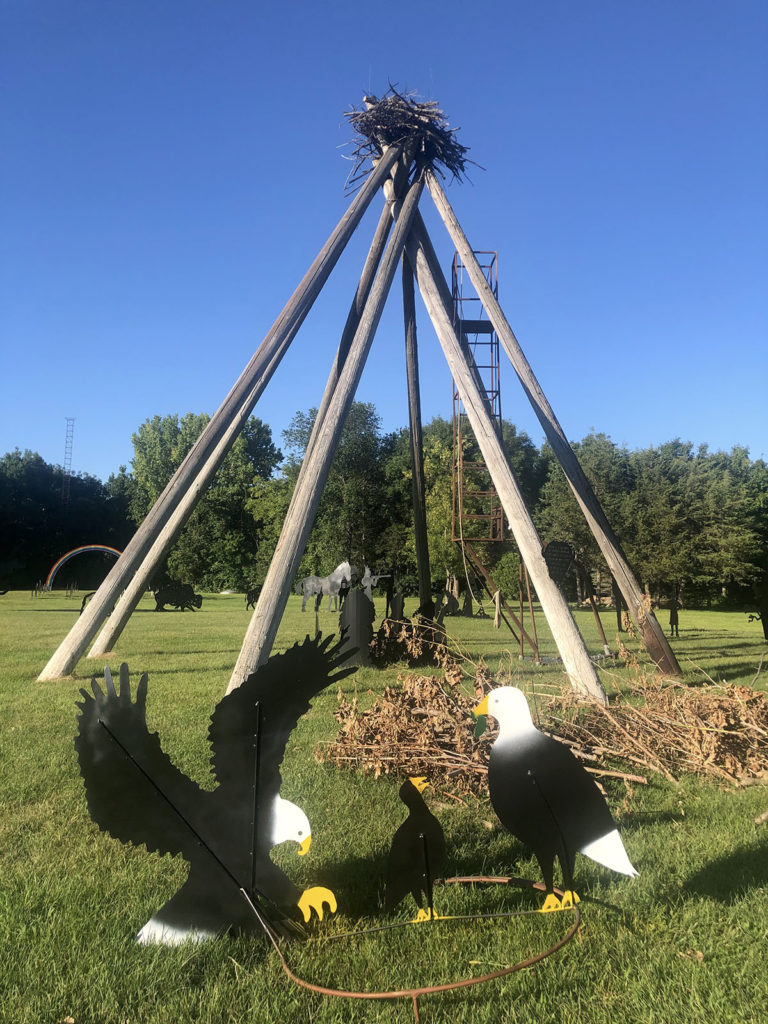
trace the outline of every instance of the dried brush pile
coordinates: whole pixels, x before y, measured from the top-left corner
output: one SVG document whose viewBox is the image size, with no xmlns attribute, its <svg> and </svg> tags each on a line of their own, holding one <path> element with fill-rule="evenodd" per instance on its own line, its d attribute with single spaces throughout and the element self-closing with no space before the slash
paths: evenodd
<svg viewBox="0 0 768 1024">
<path fill-rule="evenodd" d="M 608 709 L 595 705 L 577 704 L 569 695 L 550 699 L 542 713 L 547 728 L 570 743 L 575 752 L 594 760 L 618 759 L 631 765 L 660 774 L 672 782 L 683 773 L 693 773 L 741 785 L 768 777 L 768 694 L 743 686 L 713 684 L 702 688 L 678 685 L 646 688 L 631 701 L 619 701 Z"/>
<path fill-rule="evenodd" d="M 486 785 L 488 751 L 494 735 L 484 734 L 478 742 L 473 739 L 474 721 L 470 710 L 478 702 L 465 696 L 458 690 L 458 684 L 423 675 L 406 674 L 398 688 L 386 688 L 382 697 L 367 711 L 359 711 L 356 697 L 351 702 L 340 696 L 336 716 L 340 729 L 335 741 L 318 747 L 315 752 L 316 760 L 360 771 L 378 778 L 381 774 L 426 775 L 434 785 L 454 794 L 481 793 Z"/>
<path fill-rule="evenodd" d="M 402 144 L 407 145 L 410 156 L 421 166 L 428 166 L 444 177 L 448 174 L 459 181 L 465 173 L 467 149 L 456 140 L 457 129 L 451 128 L 443 112 L 435 101 L 418 101 L 414 93 L 400 94 L 392 86 L 382 98 L 366 96 L 362 107 L 346 112 L 345 116 L 355 132 L 352 147 L 353 170 L 350 175 L 349 185 L 357 181 L 366 162 L 377 159 L 386 147 Z"/>
<path fill-rule="evenodd" d="M 371 644 L 371 656 L 374 663 L 383 664 L 405 661 L 410 667 L 437 666 L 443 669 L 447 678 L 458 683 L 464 676 L 460 661 L 444 628 L 430 619 L 416 616 L 412 619 L 404 620 L 384 619 Z"/>
<path fill-rule="evenodd" d="M 768 694 L 744 686 L 714 685 L 703 688 L 680 686 L 647 686 L 631 694 L 631 700 L 617 700 L 609 708 L 581 702 L 569 693 L 547 699 L 537 708 L 537 727 L 567 744 L 589 773 L 599 777 L 616 777 L 628 783 L 647 783 L 647 773 L 658 773 L 672 782 L 688 772 L 741 786 L 768 779 Z M 475 699 L 462 694 L 458 686 L 464 675 L 459 661 L 449 658 L 446 679 L 408 673 L 367 711 L 360 711 L 356 700 L 340 698 L 336 717 L 340 727 L 336 740 L 317 749 L 316 759 L 372 774 L 427 775 L 443 792 L 486 794 L 488 750 L 497 732 L 489 730 L 475 741 L 472 707 L 493 684 L 482 664 L 475 674 Z"/>
</svg>

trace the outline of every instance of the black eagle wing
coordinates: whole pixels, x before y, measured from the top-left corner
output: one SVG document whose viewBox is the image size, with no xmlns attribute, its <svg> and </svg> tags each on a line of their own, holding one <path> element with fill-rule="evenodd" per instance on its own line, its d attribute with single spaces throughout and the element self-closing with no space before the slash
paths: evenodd
<svg viewBox="0 0 768 1024">
<path fill-rule="evenodd" d="M 149 733 L 146 721 L 147 675 L 142 676 L 137 688 L 135 703 L 131 698 L 129 669 L 122 663 L 119 675 L 119 692 L 115 688 L 110 671 L 105 669 L 105 692 L 93 678 L 91 695 L 83 688 L 75 745 L 85 785 L 88 808 L 92 819 L 113 837 L 122 841 L 145 846 L 152 852 L 188 855 L 197 846 L 195 836 L 184 820 L 194 817 L 211 796 L 180 771 L 163 751 L 157 733 Z"/>
<path fill-rule="evenodd" d="M 209 738 L 212 748 L 212 768 L 221 788 L 252 792 L 255 772 L 255 757 L 258 750 L 259 801 L 265 804 L 279 793 L 281 779 L 279 770 L 288 740 L 300 717 L 309 710 L 311 697 L 355 671 L 355 667 L 342 667 L 346 657 L 341 651 L 341 642 L 332 645 L 333 635 L 325 638 L 319 635 L 314 639 L 307 638 L 282 654 L 273 656 L 248 677 L 244 683 L 221 700 L 214 710 L 209 731 Z"/>
</svg>

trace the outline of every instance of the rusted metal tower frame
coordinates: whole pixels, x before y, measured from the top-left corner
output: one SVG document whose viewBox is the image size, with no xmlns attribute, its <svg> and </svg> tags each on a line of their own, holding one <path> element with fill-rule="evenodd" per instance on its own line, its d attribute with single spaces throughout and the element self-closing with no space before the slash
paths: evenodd
<svg viewBox="0 0 768 1024">
<path fill-rule="evenodd" d="M 499 589 L 473 546 L 479 544 L 506 542 L 502 504 L 482 455 L 466 458 L 465 439 L 471 436 L 475 453 L 476 446 L 456 382 L 453 381 L 452 450 L 452 540 L 461 545 L 463 556 L 467 557 L 490 598 Z M 473 368 L 498 439 L 502 442 L 502 423 L 500 381 L 500 354 L 498 337 L 484 310 L 480 299 L 464 272 L 464 265 L 457 251 L 452 262 L 452 294 L 454 323 L 468 362 Z M 521 560 L 529 601 L 531 626 L 529 635 L 523 624 L 521 577 L 521 612 L 519 617 L 503 599 L 504 621 L 520 645 L 521 655 L 526 641 L 538 661 L 539 657 L 538 641 L 527 572 Z M 476 250 L 475 255 L 494 296 L 498 299 L 498 251 Z M 478 484 L 478 478 L 486 481 L 484 486 Z M 510 617 L 520 633 L 511 625 Z"/>
<path fill-rule="evenodd" d="M 466 458 L 464 440 L 469 435 L 467 417 L 455 382 L 453 381 L 452 540 L 456 542 L 469 541 L 501 541 L 504 535 L 503 514 L 501 503 L 482 457 Z M 488 412 L 501 440 L 500 364 L 498 339 L 481 306 L 479 296 L 467 293 L 463 264 L 457 252 L 452 262 L 452 294 L 455 325 L 476 369 L 486 396 Z M 498 298 L 498 253 L 489 251 L 477 251 L 476 255 L 494 293 Z M 486 533 L 473 531 L 466 535 L 464 524 L 487 525 Z M 487 487 L 477 487 L 477 476 L 487 479 Z"/>
</svg>

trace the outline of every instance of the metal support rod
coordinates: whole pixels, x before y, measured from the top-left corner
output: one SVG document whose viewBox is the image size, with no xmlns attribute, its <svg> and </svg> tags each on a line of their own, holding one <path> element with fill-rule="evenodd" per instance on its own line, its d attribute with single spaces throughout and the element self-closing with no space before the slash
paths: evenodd
<svg viewBox="0 0 768 1024">
<path fill-rule="evenodd" d="M 227 692 L 236 688 L 269 656 L 298 566 L 301 560 L 333 458 L 388 294 L 423 187 L 423 175 L 408 190 L 404 201 L 393 208 L 396 223 L 332 398 L 315 442 L 310 444 L 312 456 L 304 459 L 278 542 L 240 652 Z"/>
<path fill-rule="evenodd" d="M 453 324 L 451 295 L 421 218 L 416 217 L 406 248 L 420 290 L 469 418 L 474 433 L 495 486 L 522 557 L 525 561 L 572 686 L 595 701 L 606 704 L 607 698 L 566 602 L 550 575 L 543 555 L 541 543 L 488 412 L 486 403 L 467 362 Z"/>
<path fill-rule="evenodd" d="M 85 610 L 38 677 L 39 681 L 60 678 L 72 671 L 132 576 L 141 564 L 169 519 L 180 498 L 192 484 L 234 419 L 245 410 L 250 411 L 310 309 L 374 195 L 388 175 L 400 152 L 398 147 L 393 147 L 382 158 L 338 224 L 234 386 L 162 493 Z"/>
<path fill-rule="evenodd" d="M 419 593 L 419 607 L 425 608 L 431 599 L 431 578 L 426 513 L 426 505 L 418 357 L 414 281 L 410 265 L 404 257 L 402 263 L 402 280 L 409 415 L 412 480 L 412 495 L 415 549 L 417 562 Z"/>
<path fill-rule="evenodd" d="M 485 276 L 440 184 L 433 173 L 428 172 L 427 178 L 429 190 L 484 308 L 507 354 L 571 487 L 589 526 L 624 597 L 628 610 L 640 633 L 651 658 L 663 673 L 674 676 L 683 674 L 667 640 L 652 611 L 646 608 L 640 588 L 626 560 L 619 542 L 527 360 Z"/>
<path fill-rule="evenodd" d="M 261 732 L 261 713 L 260 704 L 257 700 L 255 707 L 255 725 L 253 739 L 254 770 L 253 777 L 253 789 L 251 835 L 251 858 L 250 891 L 255 891 L 256 881 L 257 856 L 256 849 L 259 824 L 258 812 L 259 798 Z"/>
</svg>

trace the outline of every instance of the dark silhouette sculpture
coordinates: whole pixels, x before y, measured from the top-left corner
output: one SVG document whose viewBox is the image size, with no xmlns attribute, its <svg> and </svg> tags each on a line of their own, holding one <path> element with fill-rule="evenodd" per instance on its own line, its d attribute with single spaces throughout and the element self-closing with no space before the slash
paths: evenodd
<svg viewBox="0 0 768 1024">
<path fill-rule="evenodd" d="M 245 609 L 253 608 L 261 593 L 263 584 L 258 584 L 248 590 L 245 596 Z"/>
<path fill-rule="evenodd" d="M 410 893 L 413 897 L 419 910 L 416 920 L 434 919 L 433 885 L 435 878 L 443 872 L 446 856 L 446 846 L 443 830 L 438 820 L 428 809 L 421 794 L 428 784 L 425 777 L 413 777 L 403 782 L 398 795 L 410 812 L 407 819 L 397 830 L 392 841 L 388 861 L 385 894 L 385 907 L 390 912 Z"/>
<path fill-rule="evenodd" d="M 389 604 L 388 617 L 394 620 L 400 621 L 404 619 L 404 597 L 399 591 L 395 591 L 390 599 Z"/>
<path fill-rule="evenodd" d="M 162 586 L 154 592 L 156 603 L 155 611 L 165 611 L 165 605 L 170 605 L 181 611 L 188 609 L 193 611 L 202 607 L 202 596 L 195 593 L 192 585 L 174 582 Z"/>
<path fill-rule="evenodd" d="M 349 664 L 360 666 L 367 666 L 371 664 L 370 644 L 373 638 L 373 624 L 375 616 L 375 607 L 359 584 L 350 589 L 339 617 L 339 628 L 343 641 L 342 651 L 349 652 Z"/>
<path fill-rule="evenodd" d="M 277 933 L 289 934 L 296 929 L 284 912 L 298 907 L 308 921 L 313 908 L 322 920 L 324 904 L 335 910 L 335 899 L 329 890 L 317 886 L 302 893 L 269 857 L 271 847 L 291 839 L 306 853 L 310 839 L 309 823 L 302 809 L 280 797 L 280 767 L 289 735 L 317 692 L 347 676 L 353 670 L 344 666 L 339 644 L 317 637 L 272 658 L 216 705 L 209 729 L 213 770 L 219 786 L 211 791 L 203 789 L 182 773 L 162 750 L 158 734 L 149 732 L 146 723 L 147 675 L 142 676 L 132 701 L 127 665 L 121 665 L 119 692 L 105 669 L 105 691 L 92 679 L 93 696 L 83 689 L 75 741 L 91 817 L 113 837 L 161 853 L 180 854 L 191 864 L 187 882 L 139 931 L 138 941 L 174 944 L 190 938 L 200 940 L 231 930 L 260 930 L 260 925 L 243 894 L 269 903 L 268 920 Z"/>
<path fill-rule="evenodd" d="M 679 608 L 680 604 L 675 593 L 673 595 L 670 605 L 669 620 L 670 632 L 670 636 L 679 637 Z"/>
</svg>

